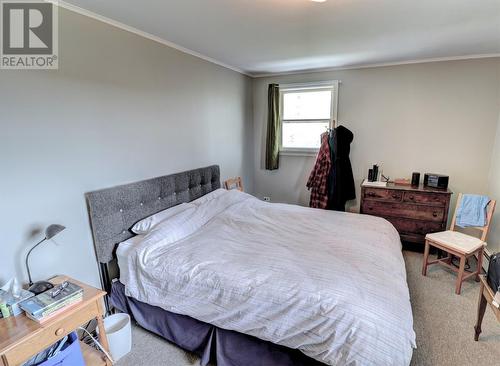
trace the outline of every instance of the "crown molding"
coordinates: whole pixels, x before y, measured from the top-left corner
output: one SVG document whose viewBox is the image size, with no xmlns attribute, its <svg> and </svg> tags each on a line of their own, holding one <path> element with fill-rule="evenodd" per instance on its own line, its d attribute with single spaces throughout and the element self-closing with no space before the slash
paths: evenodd
<svg viewBox="0 0 500 366">
<path fill-rule="evenodd" d="M 436 58 L 418 59 L 394 62 L 368 64 L 364 65 L 358 65 L 335 67 L 330 67 L 318 69 L 307 69 L 287 72 L 267 73 L 247 73 L 254 78 L 260 78 L 281 76 L 314 73 L 329 72 L 346 70 L 361 69 L 394 66 L 416 64 L 437 62 L 454 61 L 489 58 L 500 58 L 500 53 L 495 53 L 493 54 L 482 54 L 459 56 L 444 57 Z"/>
<path fill-rule="evenodd" d="M 109 18 L 64 1 L 56 0 L 44 0 L 57 6 L 104 23 L 126 31 L 169 47 L 198 58 L 236 72 L 250 77 L 253 76 L 243 70 L 224 63 L 212 58 L 169 41 L 162 38 L 140 30 Z"/>
</svg>

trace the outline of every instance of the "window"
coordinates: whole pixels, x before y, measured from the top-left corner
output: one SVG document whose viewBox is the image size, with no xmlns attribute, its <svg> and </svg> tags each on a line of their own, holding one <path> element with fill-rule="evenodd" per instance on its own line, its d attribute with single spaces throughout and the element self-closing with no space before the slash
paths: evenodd
<svg viewBox="0 0 500 366">
<path fill-rule="evenodd" d="M 316 153 L 320 146 L 320 135 L 329 127 L 333 127 L 333 121 L 337 119 L 338 81 L 301 84 L 280 85 L 280 95 L 282 132 L 281 147 L 280 151 L 286 153 L 299 154 Z"/>
</svg>

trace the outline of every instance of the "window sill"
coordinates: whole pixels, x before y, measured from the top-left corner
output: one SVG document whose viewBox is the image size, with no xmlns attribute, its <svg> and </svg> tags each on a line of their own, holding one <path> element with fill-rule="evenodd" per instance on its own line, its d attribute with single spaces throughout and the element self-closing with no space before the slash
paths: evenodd
<svg viewBox="0 0 500 366">
<path fill-rule="evenodd" d="M 283 149 L 285 150 L 280 150 L 279 154 L 281 155 L 288 156 L 301 156 L 314 157 L 318 154 L 318 149 Z"/>
</svg>

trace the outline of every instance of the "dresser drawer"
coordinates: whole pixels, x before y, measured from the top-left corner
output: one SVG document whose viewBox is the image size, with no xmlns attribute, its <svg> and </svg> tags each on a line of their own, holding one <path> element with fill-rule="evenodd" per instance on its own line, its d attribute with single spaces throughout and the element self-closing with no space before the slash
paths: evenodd
<svg viewBox="0 0 500 366">
<path fill-rule="evenodd" d="M 387 220 L 393 224 L 400 234 L 414 234 L 424 236 L 429 233 L 443 231 L 444 229 L 444 224 L 438 222 L 430 221 L 425 221 L 406 219 L 397 218 L 391 217 L 386 217 Z"/>
<path fill-rule="evenodd" d="M 396 190 L 385 189 L 371 188 L 364 188 L 364 199 L 371 200 L 369 199 L 378 200 L 396 202 L 400 202 L 403 196 L 403 192 L 400 192 Z"/>
<path fill-rule="evenodd" d="M 436 193 L 430 193 L 414 192 L 408 191 L 410 192 L 404 192 L 403 198 L 403 202 L 432 205 L 442 206 L 446 206 L 449 199 L 447 195 Z"/>
<path fill-rule="evenodd" d="M 367 200 L 363 202 L 362 209 L 362 213 L 385 217 L 394 217 L 405 218 L 438 222 L 443 222 L 445 215 L 445 207 L 437 207 L 418 205 L 414 205 L 406 203 L 394 203 L 378 201 L 371 201 Z"/>
</svg>

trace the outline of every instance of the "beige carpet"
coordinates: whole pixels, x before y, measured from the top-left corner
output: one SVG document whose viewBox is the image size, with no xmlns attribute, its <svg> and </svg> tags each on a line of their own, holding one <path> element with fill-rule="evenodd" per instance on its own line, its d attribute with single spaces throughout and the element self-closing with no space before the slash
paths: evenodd
<svg viewBox="0 0 500 366">
<path fill-rule="evenodd" d="M 404 252 L 408 275 L 408 279 L 414 318 L 414 327 L 417 337 L 417 348 L 413 353 L 412 365 L 424 366 L 431 365 L 444 366 L 451 365 L 455 366 L 462 365 L 500 365 L 500 324 L 496 322 L 491 310 L 487 309 L 483 323 L 483 332 L 478 343 L 473 340 L 479 285 L 472 280 L 466 282 L 463 286 L 462 295 L 458 296 L 454 294 L 454 285 L 455 275 L 442 267 L 434 266 L 429 267 L 428 277 L 421 277 L 421 271 L 422 253 Z M 133 351 L 118 362 L 116 366 L 136 366 L 140 365 L 155 366 L 178 366 L 199 365 L 197 357 L 182 350 L 160 338 L 138 327 L 133 327 Z"/>
</svg>

